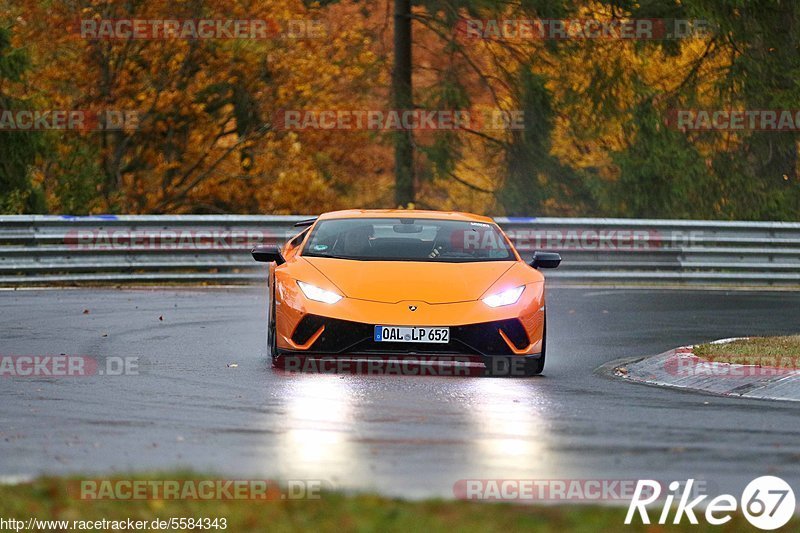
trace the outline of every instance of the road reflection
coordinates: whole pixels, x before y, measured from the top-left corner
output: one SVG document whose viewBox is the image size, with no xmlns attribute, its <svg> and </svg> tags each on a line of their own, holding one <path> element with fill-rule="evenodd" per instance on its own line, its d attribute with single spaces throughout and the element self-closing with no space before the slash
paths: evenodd
<svg viewBox="0 0 800 533">
<path fill-rule="evenodd" d="M 494 479 L 543 478 L 554 475 L 553 444 L 547 415 L 551 407 L 546 378 L 520 379 L 461 377 L 346 376 L 281 372 L 280 400 L 282 404 L 279 437 L 274 456 L 276 466 L 287 476 L 294 479 L 322 479 L 338 487 L 361 486 L 383 481 L 409 487 L 419 486 L 420 478 L 428 480 L 425 487 L 441 494 L 461 479 L 490 478 Z M 400 475 L 396 465 L 405 465 Z M 419 460 L 426 464 L 420 471 Z"/>
<path fill-rule="evenodd" d="M 283 390 L 286 412 L 284 422 L 286 430 L 282 435 L 282 442 L 278 448 L 280 465 L 288 465 L 293 475 L 314 478 L 322 477 L 329 481 L 349 474 L 356 455 L 348 435 L 352 430 L 353 392 L 348 381 L 329 375 L 287 375 Z"/>
<path fill-rule="evenodd" d="M 512 475 L 519 476 L 524 471 L 541 475 L 548 471 L 548 458 L 551 441 L 548 419 L 543 414 L 549 403 L 543 378 L 517 379 L 486 378 L 469 380 L 465 383 L 470 399 L 470 405 L 465 407 L 472 430 L 474 446 L 473 460 L 480 461 L 479 469 L 487 476 L 498 477 Z"/>
</svg>

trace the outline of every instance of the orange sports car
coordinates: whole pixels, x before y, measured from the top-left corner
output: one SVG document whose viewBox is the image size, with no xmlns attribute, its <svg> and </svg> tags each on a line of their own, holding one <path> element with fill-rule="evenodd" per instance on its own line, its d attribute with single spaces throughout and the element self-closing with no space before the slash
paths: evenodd
<svg viewBox="0 0 800 533">
<path fill-rule="evenodd" d="M 466 213 L 413 210 L 348 210 L 323 214 L 317 218 L 296 224 L 304 229 L 282 247 L 261 245 L 252 251 L 254 260 L 269 263 L 268 347 L 274 363 L 289 355 L 317 356 L 426 355 L 474 355 L 496 374 L 540 374 L 545 364 L 546 316 L 544 278 L 538 269 L 558 267 L 561 259 L 558 253 L 535 252 L 529 261 L 523 260 L 503 232 L 491 218 Z"/>
</svg>

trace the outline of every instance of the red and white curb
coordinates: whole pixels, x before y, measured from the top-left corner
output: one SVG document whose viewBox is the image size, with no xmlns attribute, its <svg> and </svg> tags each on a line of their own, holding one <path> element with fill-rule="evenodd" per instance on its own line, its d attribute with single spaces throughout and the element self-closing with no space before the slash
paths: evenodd
<svg viewBox="0 0 800 533">
<path fill-rule="evenodd" d="M 627 380 L 645 384 L 668 387 L 732 397 L 796 401 L 800 401 L 800 370 L 775 366 L 767 366 L 732 364 L 706 360 L 695 355 L 691 345 L 673 349 L 661 354 L 618 365 L 613 368 L 613 376 Z M 719 343 L 729 342 L 736 339 L 724 339 L 714 342 Z"/>
</svg>

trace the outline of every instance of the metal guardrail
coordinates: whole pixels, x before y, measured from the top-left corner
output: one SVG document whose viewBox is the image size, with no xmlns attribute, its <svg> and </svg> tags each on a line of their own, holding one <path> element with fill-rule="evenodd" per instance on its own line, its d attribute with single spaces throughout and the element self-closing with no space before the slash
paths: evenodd
<svg viewBox="0 0 800 533">
<path fill-rule="evenodd" d="M 11 286 L 46 283 L 207 281 L 212 283 L 243 282 L 264 279 L 264 266 L 253 262 L 248 251 L 257 243 L 282 243 L 298 231 L 292 225 L 306 216 L 195 215 L 173 216 L 144 215 L 71 217 L 36 215 L 32 216 L 0 216 L 0 285 Z M 496 218 L 521 253 L 528 254 L 537 249 L 559 251 L 564 259 L 562 267 L 547 274 L 550 279 L 575 282 L 646 283 L 658 282 L 739 285 L 800 285 L 800 223 L 573 218 Z"/>
</svg>

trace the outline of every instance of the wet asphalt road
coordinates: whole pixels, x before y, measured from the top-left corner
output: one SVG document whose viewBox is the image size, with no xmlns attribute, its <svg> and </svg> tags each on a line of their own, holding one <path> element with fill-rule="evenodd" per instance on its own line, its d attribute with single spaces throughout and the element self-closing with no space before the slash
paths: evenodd
<svg viewBox="0 0 800 533">
<path fill-rule="evenodd" d="M 138 375 L 48 378 L 0 377 L 0 476 L 77 472 L 100 474 L 182 467 L 227 476 L 290 479 L 322 479 L 338 487 L 379 491 L 390 495 L 452 497 L 454 482 L 469 478 L 577 479 L 702 479 L 713 492 L 738 491 L 753 477 L 772 473 L 800 486 L 800 405 L 731 399 L 654 388 L 615 381 L 593 373 L 599 365 L 618 358 L 657 353 L 677 345 L 731 336 L 786 333 L 800 331 L 800 293 L 550 288 L 548 304 L 548 360 L 544 376 L 531 379 L 294 374 L 272 370 L 265 356 L 265 296 L 262 287 L 177 289 L 99 289 L 0 291 L 0 355 L 65 354 L 98 357 L 138 357 Z"/>
</svg>

